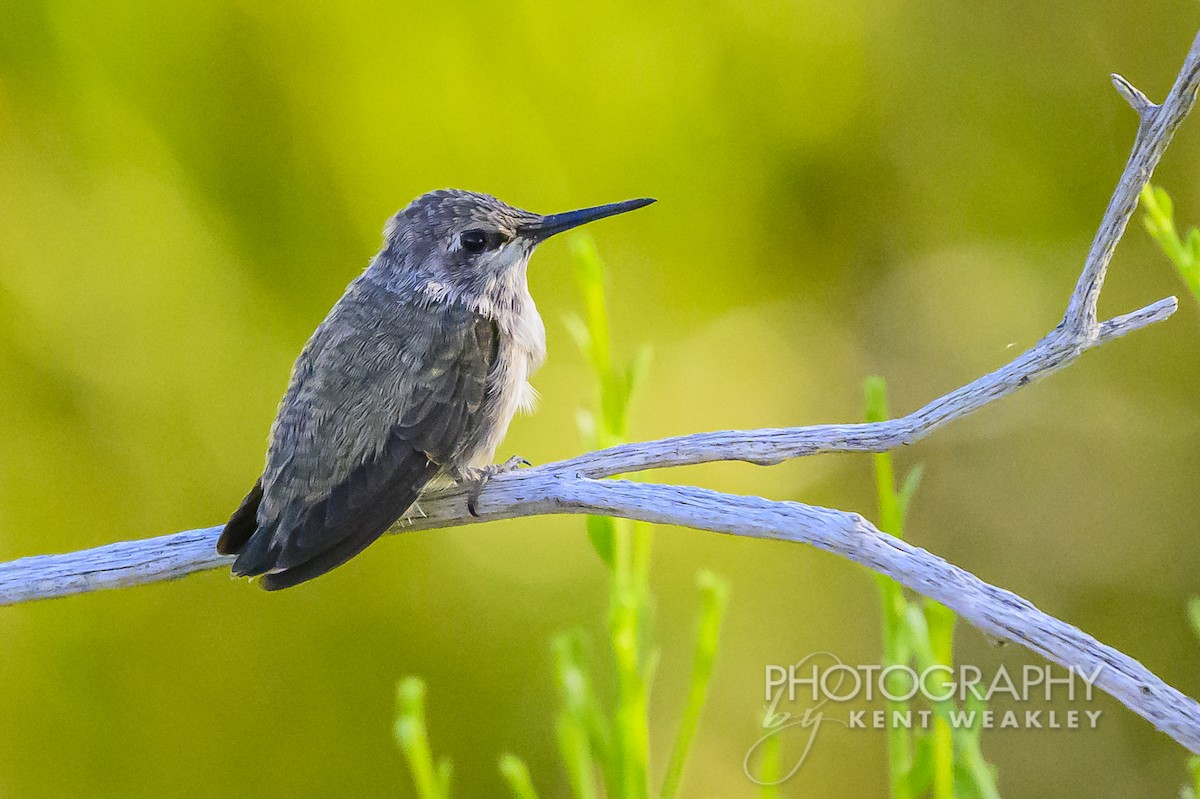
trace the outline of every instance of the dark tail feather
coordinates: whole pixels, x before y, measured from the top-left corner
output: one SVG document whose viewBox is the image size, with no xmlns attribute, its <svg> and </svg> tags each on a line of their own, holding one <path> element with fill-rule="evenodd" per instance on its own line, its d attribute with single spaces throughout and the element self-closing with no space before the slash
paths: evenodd
<svg viewBox="0 0 1200 799">
<path fill-rule="evenodd" d="M 233 566 L 233 573 L 244 576 L 263 575 L 261 585 L 265 590 L 277 590 L 290 587 L 322 575 L 354 557 L 382 535 L 417 499 L 424 487 L 441 469 L 423 453 L 413 449 L 397 436 L 376 459 L 358 467 L 322 501 L 303 509 L 299 519 L 287 517 L 257 531 L 245 545 Z"/>
<path fill-rule="evenodd" d="M 328 550 L 297 566 L 281 571 L 264 574 L 259 584 L 264 590 L 273 591 L 289 588 L 319 576 L 343 564 L 361 552 L 382 535 L 387 529 L 376 532 L 372 530 L 370 535 L 344 539 Z"/>
<path fill-rule="evenodd" d="M 284 589 L 317 577 L 341 565 L 361 552 L 382 535 L 407 511 L 440 468 L 422 456 L 408 458 L 370 498 L 360 497 L 360 502 L 341 507 L 333 498 L 310 510 L 300 537 L 316 532 L 320 538 L 343 530 L 343 537 L 327 548 L 298 563 L 264 575 L 260 583 L 262 588 L 269 591 Z M 338 497 L 355 485 L 354 480 L 335 489 L 334 496 Z"/>
<path fill-rule="evenodd" d="M 271 549 L 271 528 L 261 528 L 259 532 L 248 539 L 239 551 L 231 569 L 233 575 L 239 577 L 255 577 L 265 573 L 274 567 L 278 552 Z"/>
<path fill-rule="evenodd" d="M 216 547 L 218 554 L 229 555 L 240 553 L 257 528 L 257 511 L 263 496 L 262 482 L 260 478 L 225 525 Z"/>
</svg>

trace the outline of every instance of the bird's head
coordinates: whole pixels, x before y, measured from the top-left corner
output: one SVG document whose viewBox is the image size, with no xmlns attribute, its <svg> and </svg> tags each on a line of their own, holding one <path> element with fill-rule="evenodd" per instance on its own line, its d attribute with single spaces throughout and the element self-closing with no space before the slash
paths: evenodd
<svg viewBox="0 0 1200 799">
<path fill-rule="evenodd" d="M 430 192 L 417 198 L 391 218 L 386 229 L 384 252 L 392 267 L 443 282 L 458 291 L 486 291 L 491 286 L 509 283 L 523 274 L 531 253 L 538 244 L 555 234 L 595 220 L 643 207 L 655 200 L 637 199 L 557 214 L 541 215 L 512 207 L 489 195 L 459 190 L 448 189 Z"/>
</svg>

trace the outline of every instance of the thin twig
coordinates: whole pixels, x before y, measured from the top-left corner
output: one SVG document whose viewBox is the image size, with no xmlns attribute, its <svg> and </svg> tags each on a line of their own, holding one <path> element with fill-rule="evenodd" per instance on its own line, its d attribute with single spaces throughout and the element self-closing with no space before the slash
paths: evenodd
<svg viewBox="0 0 1200 799">
<path fill-rule="evenodd" d="M 1200 753 L 1200 706 L 1153 675 L 1143 665 L 1011 593 L 991 585 L 928 552 L 880 532 L 858 514 L 795 503 L 729 495 L 703 489 L 595 479 L 641 470 L 733 459 L 765 464 L 826 452 L 880 452 L 919 440 L 934 430 L 1071 363 L 1086 350 L 1169 317 L 1177 307 L 1172 297 L 1098 324 L 1095 309 L 1108 265 L 1139 197 L 1175 131 L 1193 105 L 1200 80 L 1200 39 L 1198 35 L 1167 98 L 1157 107 L 1123 78 L 1113 77 L 1118 91 L 1139 114 L 1140 124 L 1133 151 L 1105 213 L 1062 322 L 1042 340 L 1007 365 L 900 418 L 884 422 L 696 434 L 612 448 L 494 478 L 479 495 L 477 519 L 466 512 L 464 492 L 453 488 L 422 498 L 422 516 L 405 521 L 395 532 L 455 526 L 499 519 L 563 513 L 599 513 L 738 535 L 808 543 L 887 575 L 915 591 L 938 600 L 985 632 L 1020 644 L 1057 663 L 1090 672 L 1103 665 L 1095 684 L 1195 753 Z M 149 539 L 123 542 L 63 555 L 35 556 L 0 564 L 0 605 L 155 582 L 227 565 L 231 559 L 215 554 L 218 526 Z"/>
<path fill-rule="evenodd" d="M 1200 35 L 1197 36 L 1170 91 L 1161 106 L 1155 106 L 1124 78 L 1113 76 L 1118 91 L 1139 114 L 1140 124 L 1132 151 L 1091 246 L 1081 275 L 1071 299 L 1063 325 L 1081 337 L 1097 333 L 1096 308 L 1106 271 L 1117 246 L 1136 207 L 1142 187 L 1149 182 L 1151 175 L 1178 128 L 1195 103 L 1197 88 L 1200 83 Z"/>
</svg>

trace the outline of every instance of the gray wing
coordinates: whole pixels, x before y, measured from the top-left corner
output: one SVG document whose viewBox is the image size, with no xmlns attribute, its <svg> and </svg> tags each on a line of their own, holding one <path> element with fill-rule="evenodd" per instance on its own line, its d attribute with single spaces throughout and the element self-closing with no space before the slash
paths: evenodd
<svg viewBox="0 0 1200 799">
<path fill-rule="evenodd" d="M 273 430 L 266 471 L 221 534 L 220 552 L 239 552 L 232 571 L 243 576 L 265 574 L 262 585 L 268 589 L 285 588 L 323 574 L 361 552 L 406 512 L 426 485 L 470 437 L 487 393 L 488 377 L 497 357 L 500 336 L 493 321 L 459 305 L 431 307 L 402 301 L 372 284 L 356 284 L 330 314 L 298 360 Z"/>
</svg>

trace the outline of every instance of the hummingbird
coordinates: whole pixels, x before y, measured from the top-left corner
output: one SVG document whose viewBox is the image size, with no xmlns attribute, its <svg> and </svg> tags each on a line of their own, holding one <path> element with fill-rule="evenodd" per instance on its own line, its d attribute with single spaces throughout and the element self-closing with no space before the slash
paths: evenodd
<svg viewBox="0 0 1200 799">
<path fill-rule="evenodd" d="M 655 201 L 647 197 L 546 216 L 519 209 L 486 194 L 446 188 L 422 195 L 388 219 L 381 249 L 340 298 L 300 352 L 270 432 L 264 471 L 223 528 L 216 551 L 233 556 L 232 574 L 256 578 L 267 591 L 287 588 L 325 574 L 360 553 L 406 514 L 433 481 L 446 478 L 468 487 L 467 509 L 474 515 L 479 491 L 488 478 L 524 463 L 519 457 L 493 465 L 494 454 L 517 410 L 530 410 L 536 395 L 528 380 L 546 359 L 545 328 L 527 287 L 527 264 L 536 246 L 550 236 L 592 221 L 641 208 Z"/>
</svg>

